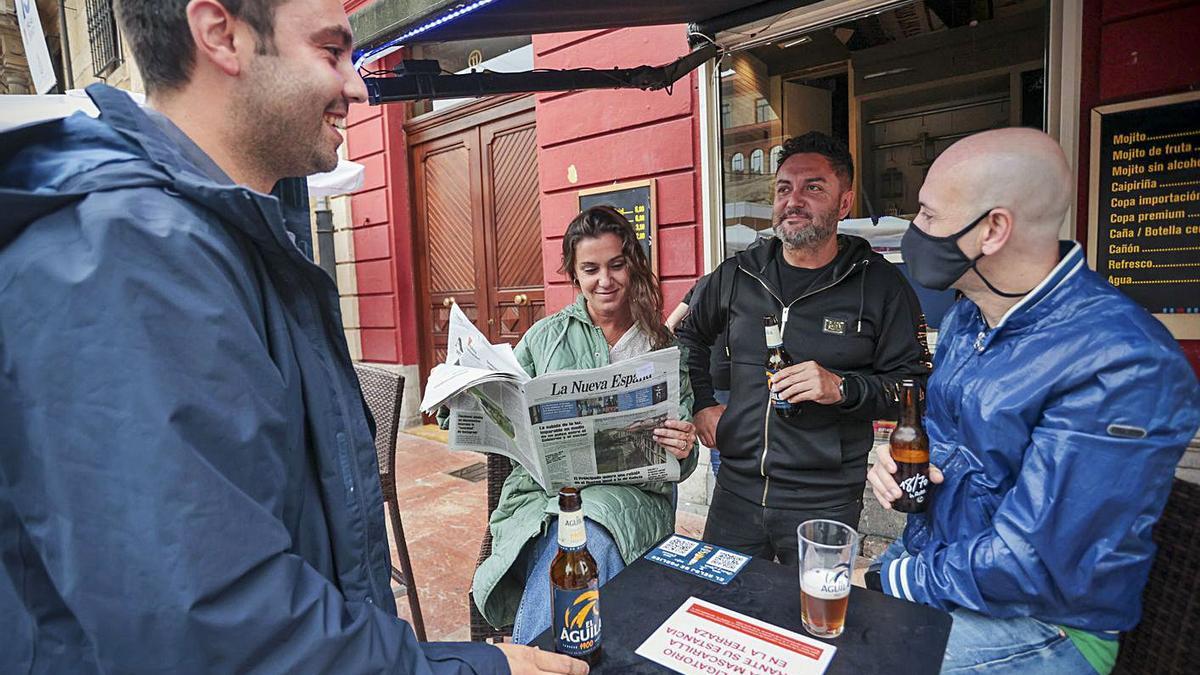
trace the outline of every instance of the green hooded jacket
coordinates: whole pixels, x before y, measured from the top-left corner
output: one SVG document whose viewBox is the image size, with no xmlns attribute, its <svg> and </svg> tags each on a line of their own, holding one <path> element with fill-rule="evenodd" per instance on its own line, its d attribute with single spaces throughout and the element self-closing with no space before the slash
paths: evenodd
<svg viewBox="0 0 1200 675">
<path fill-rule="evenodd" d="M 523 467 L 516 465 L 504 485 L 499 504 L 491 516 L 489 525 L 493 539 L 492 554 L 476 569 L 472 589 L 475 602 L 482 615 L 494 626 L 506 626 L 513 623 L 524 586 L 524 572 L 513 567 L 521 551 L 530 541 L 544 534 L 558 512 L 557 493 L 544 491 Z M 603 526 L 613 537 L 625 562 L 630 563 L 674 530 L 674 514 L 671 503 L 672 483 L 656 482 L 636 485 L 593 485 L 582 489 L 584 515 Z M 600 328 L 594 325 L 586 310 L 584 298 L 581 294 L 575 303 L 533 325 L 515 348 L 516 357 L 531 377 L 555 371 L 596 368 L 610 365 L 608 345 Z M 687 372 L 687 361 L 684 355 L 680 363 L 680 418 L 690 421 L 693 396 Z M 681 461 L 681 482 L 696 468 L 697 454 L 695 448 L 686 460 Z"/>
</svg>

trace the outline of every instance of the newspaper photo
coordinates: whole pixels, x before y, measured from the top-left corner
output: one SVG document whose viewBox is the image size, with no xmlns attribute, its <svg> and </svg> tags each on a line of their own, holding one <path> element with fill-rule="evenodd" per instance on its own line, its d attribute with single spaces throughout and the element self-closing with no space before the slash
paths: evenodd
<svg viewBox="0 0 1200 675">
<path fill-rule="evenodd" d="M 451 311 L 446 362 L 435 367 L 429 377 L 421 408 L 430 413 L 445 403 L 450 407 L 449 444 L 452 449 L 499 453 L 521 464 L 542 487 L 551 493 L 566 485 L 676 481 L 680 475 L 679 461 L 655 441 L 652 431 L 669 419 L 678 419 L 680 351 L 675 347 L 658 350 L 602 368 L 555 372 L 530 379 L 507 344 L 491 345 L 455 304 Z"/>
</svg>

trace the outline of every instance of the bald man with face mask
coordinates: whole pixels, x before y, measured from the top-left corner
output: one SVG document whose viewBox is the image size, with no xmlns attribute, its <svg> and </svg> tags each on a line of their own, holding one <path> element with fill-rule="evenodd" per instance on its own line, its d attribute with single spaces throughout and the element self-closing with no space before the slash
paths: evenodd
<svg viewBox="0 0 1200 675">
<path fill-rule="evenodd" d="M 1061 149 L 1048 135 L 1029 129 L 1004 129 L 973 135 L 948 148 L 931 167 L 920 193 L 920 210 L 901 243 L 905 260 L 917 282 L 934 289 L 956 288 L 964 296 L 944 318 L 926 398 L 925 421 L 931 448 L 932 503 L 925 513 L 909 516 L 904 534 L 866 574 L 866 585 L 896 597 L 952 611 L 954 620 L 942 672 L 963 672 L 976 668 L 992 673 L 1108 673 L 1116 659 L 1119 633 L 1135 627 L 1141 614 L 1140 598 L 1155 552 L 1150 533 L 1166 502 L 1176 465 L 1200 422 L 1200 386 L 1174 339 L 1154 318 L 1088 268 L 1079 243 L 1057 240 L 1072 197 L 1074 179 Z M 901 494 L 893 476 L 896 466 L 885 446 L 867 477 L 877 499 L 887 509 Z"/>
</svg>

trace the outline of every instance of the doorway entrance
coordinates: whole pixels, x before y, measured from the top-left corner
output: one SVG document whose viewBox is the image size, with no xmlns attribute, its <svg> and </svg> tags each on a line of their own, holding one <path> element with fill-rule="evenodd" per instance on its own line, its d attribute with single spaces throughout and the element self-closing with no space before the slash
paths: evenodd
<svg viewBox="0 0 1200 675">
<path fill-rule="evenodd" d="M 418 316 L 420 324 L 422 388 L 430 368 L 445 360 L 450 309 L 455 302 L 492 344 L 503 341 L 515 344 L 533 323 L 545 315 L 534 101 L 532 96 L 489 98 L 442 113 L 429 120 L 418 120 L 409 126 L 410 164 L 414 210 Z"/>
</svg>

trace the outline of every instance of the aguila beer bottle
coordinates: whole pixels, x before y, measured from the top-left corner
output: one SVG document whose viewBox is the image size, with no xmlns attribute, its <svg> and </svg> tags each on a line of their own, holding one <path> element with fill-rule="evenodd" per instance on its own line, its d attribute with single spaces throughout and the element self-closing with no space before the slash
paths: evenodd
<svg viewBox="0 0 1200 675">
<path fill-rule="evenodd" d="M 552 598 L 552 627 L 555 637 L 556 651 L 584 661 L 591 665 L 599 663 L 601 656 L 601 621 L 599 609 L 598 572 L 596 562 L 587 549 L 585 528 L 580 491 L 573 487 L 563 487 L 559 493 L 558 551 L 550 566 L 550 579 Z"/>
<path fill-rule="evenodd" d="M 793 417 L 799 414 L 800 406 L 778 396 L 774 391 L 770 391 L 772 377 L 779 371 L 790 366 L 794 363 L 783 346 L 782 333 L 778 320 L 775 315 L 771 314 L 763 317 L 767 348 L 767 357 L 765 366 L 771 406 L 779 416 L 787 418 Z"/>
<path fill-rule="evenodd" d="M 906 379 L 901 382 L 901 408 L 899 420 L 890 438 L 890 453 L 898 468 L 894 477 L 904 495 L 892 504 L 894 510 L 906 513 L 916 513 L 925 511 L 929 503 L 931 486 L 929 479 L 929 444 L 927 435 L 923 426 L 920 401 L 920 387 L 914 380 Z"/>
</svg>

